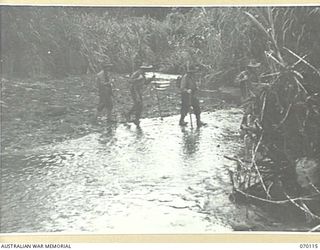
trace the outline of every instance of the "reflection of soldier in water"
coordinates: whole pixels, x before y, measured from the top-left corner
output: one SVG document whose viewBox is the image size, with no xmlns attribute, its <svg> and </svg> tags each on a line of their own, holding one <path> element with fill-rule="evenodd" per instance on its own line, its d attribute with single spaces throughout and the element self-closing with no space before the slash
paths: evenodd
<svg viewBox="0 0 320 250">
<path fill-rule="evenodd" d="M 137 127 L 136 132 L 136 139 L 139 140 L 143 137 L 144 133 L 143 135 L 143 129 L 142 131 L 141 127 Z"/>
<path fill-rule="evenodd" d="M 108 126 L 104 132 L 100 135 L 98 140 L 99 142 L 100 143 L 106 145 L 104 144 L 109 144 L 115 142 L 116 142 L 116 137 L 115 139 L 114 135 L 115 137 L 116 127 L 110 126 Z"/>
<path fill-rule="evenodd" d="M 182 128 L 183 138 L 183 152 L 188 155 L 190 155 L 196 153 L 199 149 L 200 131 L 199 129 L 195 130 L 196 131 L 191 131 L 184 128 Z"/>
</svg>

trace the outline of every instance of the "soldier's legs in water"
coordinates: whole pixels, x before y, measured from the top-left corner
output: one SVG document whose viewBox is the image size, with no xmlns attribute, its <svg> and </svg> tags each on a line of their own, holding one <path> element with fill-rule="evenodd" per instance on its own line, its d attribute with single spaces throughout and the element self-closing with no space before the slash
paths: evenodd
<svg viewBox="0 0 320 250">
<path fill-rule="evenodd" d="M 97 118 L 99 117 L 106 106 L 106 103 L 104 99 L 100 98 L 99 102 L 95 115 L 95 120 L 99 119 Z"/>
<path fill-rule="evenodd" d="M 243 80 L 242 83 L 241 81 L 239 85 L 240 87 L 241 95 L 241 99 L 244 100 L 245 100 L 246 96 L 246 85 L 245 87 L 246 84 Z"/>
<path fill-rule="evenodd" d="M 180 115 L 179 125 L 183 126 L 186 125 L 186 122 L 184 121 L 185 117 L 189 111 L 189 94 L 184 92 L 181 95 L 181 108 L 180 113 L 181 117 Z"/>
<path fill-rule="evenodd" d="M 135 105 L 136 107 L 135 103 L 134 103 L 131 108 L 127 114 L 128 117 L 130 117 L 135 109 Z"/>
<path fill-rule="evenodd" d="M 201 121 L 200 116 L 201 113 L 199 100 L 195 97 L 193 95 L 192 100 L 192 105 L 195 116 L 196 116 L 197 124 L 198 127 L 205 125 L 207 125 Z"/>
<path fill-rule="evenodd" d="M 110 99 L 107 106 L 106 107 L 107 117 L 107 121 L 111 122 L 112 120 L 112 116 L 113 104 L 111 99 Z"/>
<path fill-rule="evenodd" d="M 134 122 L 138 127 L 140 122 L 139 120 L 140 120 L 143 108 L 143 106 L 142 102 L 137 102 L 136 105 L 135 116 L 135 120 Z"/>
<path fill-rule="evenodd" d="M 137 104 L 135 101 L 133 105 L 127 114 L 124 116 L 126 116 L 126 120 L 129 121 L 130 121 L 132 114 L 136 112 L 137 108 Z"/>
<path fill-rule="evenodd" d="M 241 84 L 243 84 L 241 92 L 242 96 L 242 101 L 245 101 L 250 95 L 250 82 L 248 81 L 243 81 L 243 83 Z"/>
<path fill-rule="evenodd" d="M 112 121 L 112 109 L 108 109 L 106 110 L 107 114 L 107 121 L 110 122 Z"/>
<path fill-rule="evenodd" d="M 136 104 L 135 115 L 135 119 L 134 121 L 135 125 L 139 126 L 140 122 L 139 120 L 140 120 L 143 108 L 143 102 L 141 88 L 140 90 L 136 90 L 135 93 L 135 100 Z"/>
<path fill-rule="evenodd" d="M 136 111 L 137 107 L 137 96 L 135 91 L 133 87 L 130 88 L 130 93 L 133 101 L 133 105 L 127 114 L 125 115 L 128 122 L 131 118 L 131 115 Z"/>
<path fill-rule="evenodd" d="M 195 114 L 199 114 L 201 113 L 200 108 L 199 100 L 195 97 L 193 96 L 192 98 L 191 105 L 193 109 L 194 114 L 197 115 Z"/>
</svg>

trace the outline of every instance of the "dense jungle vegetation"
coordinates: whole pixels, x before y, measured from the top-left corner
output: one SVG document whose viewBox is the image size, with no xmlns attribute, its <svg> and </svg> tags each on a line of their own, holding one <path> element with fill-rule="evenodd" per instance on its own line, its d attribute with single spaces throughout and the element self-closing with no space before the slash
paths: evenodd
<svg viewBox="0 0 320 250">
<path fill-rule="evenodd" d="M 169 73 L 182 73 L 192 64 L 200 67 L 204 86 L 209 89 L 216 89 L 222 86 L 237 86 L 234 80 L 252 59 L 262 64 L 257 71 L 257 90 L 241 105 L 250 119 L 243 129 L 248 154 L 246 159 L 234 158 L 238 163 L 238 170 L 231 173 L 235 191 L 256 201 L 273 205 L 292 206 L 306 216 L 308 222 L 315 224 L 314 230 L 318 230 L 320 215 L 319 185 L 320 181 L 320 7 L 239 7 L 149 8 L 92 8 L 70 7 L 11 7 L 1 6 L 1 67 L 2 77 L 18 79 L 62 79 L 66 77 L 96 73 L 101 63 L 107 61 L 115 64 L 114 71 L 119 74 L 130 74 L 141 62 L 154 65 L 157 71 Z"/>
</svg>

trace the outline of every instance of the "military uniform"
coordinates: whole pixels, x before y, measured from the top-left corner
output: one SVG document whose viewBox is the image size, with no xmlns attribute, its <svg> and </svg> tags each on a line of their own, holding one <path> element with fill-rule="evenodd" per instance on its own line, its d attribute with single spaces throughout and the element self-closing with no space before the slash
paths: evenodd
<svg viewBox="0 0 320 250">
<path fill-rule="evenodd" d="M 236 78 L 236 82 L 238 82 L 241 94 L 241 98 L 242 100 L 246 100 L 249 96 L 250 91 L 251 87 L 251 83 L 249 77 L 248 71 L 243 71 L 239 73 Z"/>
<path fill-rule="evenodd" d="M 105 71 L 103 70 L 97 74 L 97 84 L 99 99 L 99 103 L 97 108 L 96 119 L 100 113 L 104 110 L 108 111 L 107 112 L 107 120 L 111 120 L 113 105 L 112 96 L 113 98 L 112 86 L 109 77 Z"/>
<path fill-rule="evenodd" d="M 247 65 L 247 69 L 239 73 L 236 78 L 236 82 L 239 83 L 239 87 L 241 92 L 241 97 L 242 101 L 243 101 L 250 97 L 250 93 L 252 90 L 252 82 L 257 78 L 256 73 L 254 69 L 260 66 L 260 63 L 259 63 L 254 60 L 250 60 L 249 64 Z"/>
<path fill-rule="evenodd" d="M 146 78 L 142 70 L 140 68 L 139 70 L 133 73 L 130 78 L 130 93 L 133 101 L 133 105 L 128 114 L 127 115 L 129 121 L 132 114 L 134 114 L 135 116 L 134 124 L 139 125 L 139 121 L 141 117 L 143 106 L 143 100 L 142 96 L 143 86 L 144 86 L 146 82 Z"/>
<path fill-rule="evenodd" d="M 190 110 L 191 106 L 196 117 L 198 127 L 206 124 L 202 122 L 201 123 L 200 116 L 201 111 L 200 108 L 199 101 L 196 96 L 196 93 L 198 88 L 195 82 L 195 80 L 192 74 L 191 73 L 187 73 L 182 77 L 181 82 L 180 89 L 181 87 L 181 115 L 179 123 L 179 125 L 183 126 L 187 123 L 183 120 Z"/>
</svg>

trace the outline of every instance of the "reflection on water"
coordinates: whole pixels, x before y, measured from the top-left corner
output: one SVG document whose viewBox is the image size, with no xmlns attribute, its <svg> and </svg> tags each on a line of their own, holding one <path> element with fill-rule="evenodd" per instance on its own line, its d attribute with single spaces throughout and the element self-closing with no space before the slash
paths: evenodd
<svg viewBox="0 0 320 250">
<path fill-rule="evenodd" d="M 114 136 L 115 136 L 116 132 L 116 128 L 113 126 L 108 126 L 103 134 L 100 135 L 98 139 L 99 143 L 103 144 L 101 145 L 107 144 L 111 144 L 115 143 L 116 139 Z"/>
<path fill-rule="evenodd" d="M 183 129 L 182 127 L 183 139 L 183 149 L 184 153 L 188 156 L 190 156 L 196 152 L 199 148 L 200 134 L 200 129 L 191 130 L 187 129 L 184 127 Z"/>
<path fill-rule="evenodd" d="M 141 129 L 137 129 L 134 125 L 119 125 L 106 127 L 102 133 L 93 133 L 81 138 L 34 149 L 19 155 L 15 154 L 2 156 L 1 232 L 76 232 L 133 233 L 199 233 L 231 230 L 228 217 L 233 216 L 236 210 L 227 198 L 230 188 L 228 175 L 223 156 L 235 154 L 240 146 L 237 137 L 240 115 L 237 109 L 230 110 L 203 114 L 203 119 L 210 125 L 200 129 L 182 128 L 177 125 L 179 117 L 175 116 L 166 118 L 162 121 L 156 118 L 141 120 Z M 214 195 L 214 204 L 210 209 L 212 217 L 203 212 L 208 207 L 210 195 Z"/>
</svg>

